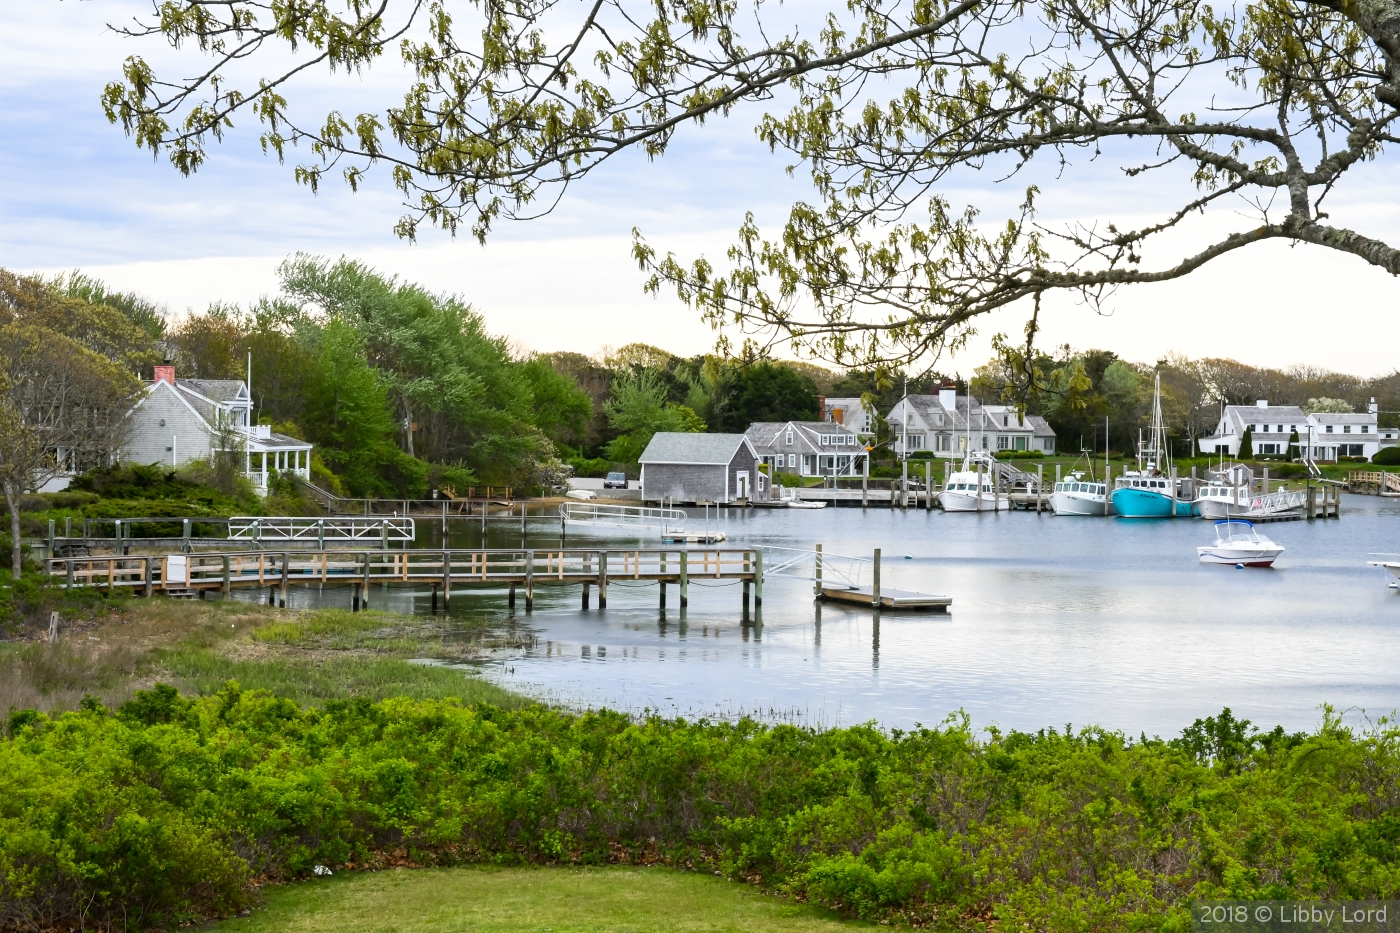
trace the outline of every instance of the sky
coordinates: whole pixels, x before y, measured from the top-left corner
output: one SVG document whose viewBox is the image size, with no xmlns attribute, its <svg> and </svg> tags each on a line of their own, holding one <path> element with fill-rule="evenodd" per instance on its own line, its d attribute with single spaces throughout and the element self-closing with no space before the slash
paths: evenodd
<svg viewBox="0 0 1400 933">
<path fill-rule="evenodd" d="M 673 295 L 644 295 L 644 277 L 631 257 L 631 230 L 636 227 L 658 251 L 688 260 L 704 255 L 718 264 L 748 210 L 775 233 L 790 204 L 812 192 L 755 138 L 756 108 L 678 134 L 666 156 L 650 162 L 634 153 L 615 159 L 572 188 L 551 216 L 528 222 L 500 222 L 484 248 L 473 239 L 424 229 L 412 245 L 393 236 L 401 201 L 380 172 L 356 195 L 332 178 L 316 194 L 294 182 L 291 167 L 261 153 L 255 124 L 237 125 L 201 171 L 189 179 L 137 147 L 102 115 L 98 95 L 135 52 L 191 72 L 197 57 L 175 58 L 155 44 L 120 38 L 105 27 L 150 7 L 136 0 L 5 0 L 0 5 L 0 267 L 49 275 L 79 268 L 117 288 L 150 296 L 178 315 L 217 302 L 245 304 L 277 291 L 276 265 L 293 252 L 359 259 L 387 274 L 466 298 L 522 351 L 568 350 L 593 355 L 638 340 L 685 355 L 708 351 L 718 335 Z M 1398 365 L 1390 329 L 1400 292 L 1395 279 L 1355 258 L 1271 242 L 1216 262 L 1182 280 L 1118 292 L 1102 314 L 1060 296 L 1043 306 L 1041 344 L 1107 348 L 1130 360 L 1153 361 L 1172 353 L 1233 358 L 1257 366 L 1312 365 L 1365 376 L 1391 373 Z M 1170 174 L 1129 181 L 1107 160 L 1006 181 L 969 171 L 940 190 L 955 204 L 976 203 L 990 219 L 1015 203 L 1029 180 L 1043 186 L 1041 221 L 1053 226 L 1078 221 L 1142 222 L 1171 208 L 1187 189 Z M 1331 201 L 1332 222 L 1400 243 L 1400 177 L 1383 161 L 1356 168 Z M 311 75 L 294 89 L 294 101 L 311 109 L 359 111 L 393 100 L 403 74 L 390 65 L 359 76 Z M 993 333 L 1019 335 L 1029 309 L 1014 307 L 984 318 L 967 349 L 937 362 L 939 371 L 967 373 L 987 360 Z M 1194 222 L 1147 259 L 1177 256 L 1242 218 L 1228 215 Z"/>
</svg>

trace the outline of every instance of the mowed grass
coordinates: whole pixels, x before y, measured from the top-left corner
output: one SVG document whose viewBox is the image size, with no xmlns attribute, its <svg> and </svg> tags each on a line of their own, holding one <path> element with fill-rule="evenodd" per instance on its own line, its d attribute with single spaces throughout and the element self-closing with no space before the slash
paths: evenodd
<svg viewBox="0 0 1400 933">
<path fill-rule="evenodd" d="M 829 912 L 760 893 L 751 887 L 705 875 L 660 868 L 524 868 L 405 869 L 344 875 L 267 889 L 267 905 L 247 916 L 203 927 L 206 933 L 457 933 L 472 931 L 499 933 L 705 933 L 764 931 L 803 933 L 874 928 L 869 924 L 844 920 Z"/>
</svg>

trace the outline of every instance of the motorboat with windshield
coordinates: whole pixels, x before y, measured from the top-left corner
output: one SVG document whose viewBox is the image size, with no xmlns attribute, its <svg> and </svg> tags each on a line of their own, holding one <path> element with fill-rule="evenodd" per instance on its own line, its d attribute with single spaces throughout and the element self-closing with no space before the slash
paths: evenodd
<svg viewBox="0 0 1400 933">
<path fill-rule="evenodd" d="M 1105 516 L 1107 507 L 1107 490 L 1104 483 L 1085 479 L 1082 473 L 1073 472 L 1066 479 L 1055 483 L 1054 490 L 1048 499 L 1055 515 L 1074 515 Z"/>
<path fill-rule="evenodd" d="M 1216 540 L 1214 544 L 1197 547 L 1200 562 L 1245 566 L 1269 567 L 1285 548 L 1257 532 L 1252 522 L 1241 519 L 1225 519 L 1214 522 Z"/>
<path fill-rule="evenodd" d="M 965 457 L 961 469 L 951 474 L 943 491 L 938 494 L 939 504 L 945 512 L 969 512 L 1010 510 L 1010 497 L 997 489 L 998 470 L 996 461 L 988 452 L 969 452 Z"/>
</svg>

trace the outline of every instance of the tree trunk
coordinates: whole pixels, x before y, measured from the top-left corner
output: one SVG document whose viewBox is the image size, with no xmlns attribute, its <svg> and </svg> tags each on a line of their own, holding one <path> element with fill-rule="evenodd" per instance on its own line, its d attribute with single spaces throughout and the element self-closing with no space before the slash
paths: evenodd
<svg viewBox="0 0 1400 933">
<path fill-rule="evenodd" d="M 22 558 L 20 534 L 20 519 L 18 509 L 18 495 L 13 492 L 8 484 L 4 484 L 4 494 L 7 506 L 10 512 L 10 519 L 12 542 L 12 579 L 17 581 L 21 578 L 22 566 Z"/>
</svg>

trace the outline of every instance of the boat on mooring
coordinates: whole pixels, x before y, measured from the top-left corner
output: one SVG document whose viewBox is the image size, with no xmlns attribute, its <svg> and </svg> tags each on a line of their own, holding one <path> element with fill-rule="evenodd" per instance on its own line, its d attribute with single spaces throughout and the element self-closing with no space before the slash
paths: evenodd
<svg viewBox="0 0 1400 933">
<path fill-rule="evenodd" d="M 938 494 L 939 504 L 945 512 L 969 512 L 1010 510 L 1010 496 L 997 490 L 996 460 L 987 452 L 968 453 L 960 470 L 951 474 L 944 490 Z"/>
<path fill-rule="evenodd" d="M 1242 566 L 1269 567 L 1285 548 L 1257 532 L 1252 522 L 1241 519 L 1224 519 L 1215 522 L 1215 544 L 1197 547 L 1200 562 Z"/>
<path fill-rule="evenodd" d="M 1075 472 L 1070 474 L 1065 480 L 1056 483 L 1049 499 L 1052 511 L 1057 515 L 1105 516 L 1107 507 L 1107 489 L 1103 482 L 1085 480 L 1082 473 Z"/>
<path fill-rule="evenodd" d="M 1118 516 L 1126 518 L 1148 518 L 1189 517 L 1195 514 L 1195 496 L 1194 483 L 1171 476 L 1170 458 L 1167 453 L 1165 429 L 1161 409 L 1160 374 L 1157 375 L 1154 389 L 1152 425 L 1146 442 L 1139 440 L 1137 461 L 1139 469 L 1127 471 L 1115 480 L 1115 487 L 1111 495 L 1111 503 Z"/>
</svg>

